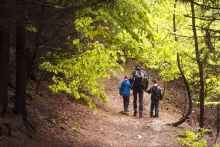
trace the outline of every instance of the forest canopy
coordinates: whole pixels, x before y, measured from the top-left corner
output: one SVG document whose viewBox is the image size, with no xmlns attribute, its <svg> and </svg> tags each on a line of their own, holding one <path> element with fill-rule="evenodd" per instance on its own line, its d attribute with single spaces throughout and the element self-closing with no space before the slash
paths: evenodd
<svg viewBox="0 0 220 147">
<path fill-rule="evenodd" d="M 194 42 L 191 19 L 192 12 L 189 3 L 185 3 L 172 1 L 142 0 L 133 1 L 121 0 L 116 0 L 112 6 L 106 6 L 102 3 L 96 7 L 86 7 L 80 10 L 74 11 L 75 18 L 73 26 L 80 35 L 77 39 L 70 36 L 67 37 L 66 45 L 70 49 L 63 51 L 61 48 L 55 48 L 53 53 L 49 52 L 48 56 L 57 58 L 54 63 L 47 61 L 40 65 L 40 69 L 45 69 L 51 72 L 65 74 L 65 79 L 58 76 L 53 76 L 54 85 L 50 86 L 54 92 L 63 91 L 74 95 L 75 98 L 84 98 L 91 107 L 95 108 L 91 101 L 83 92 L 92 92 L 94 96 L 100 95 L 104 102 L 108 102 L 102 90 L 103 85 L 96 81 L 96 79 L 110 76 L 109 71 L 114 73 L 118 70 L 123 70 L 118 61 L 119 59 L 124 62 L 130 58 L 134 58 L 148 68 L 160 69 L 160 76 L 162 76 L 164 81 L 169 81 L 179 78 L 180 74 L 177 63 L 177 53 L 179 53 L 181 60 L 181 65 L 186 77 L 189 82 L 193 82 L 198 86 L 200 78 L 198 76 L 199 70 L 196 59 L 196 53 L 194 47 Z M 215 3 L 207 2 L 209 8 L 204 8 L 199 5 L 201 2 L 197 1 L 198 5 L 195 5 L 196 13 L 196 19 L 199 47 L 199 57 L 204 67 L 204 72 L 206 89 L 206 94 L 205 98 L 206 104 L 210 104 L 209 100 L 211 100 L 219 95 L 219 82 L 218 78 L 219 66 L 219 41 L 216 37 L 220 34 L 218 30 L 220 24 L 218 19 L 217 10 L 210 8 L 217 6 L 218 1 Z M 176 32 L 173 31 L 173 16 L 174 12 L 176 21 Z M 194 100 L 198 101 L 198 95 L 194 95 Z M 178 37 L 178 41 L 174 41 L 174 37 Z M 62 50 L 62 54 L 60 54 L 60 50 Z M 63 7 L 66 5 L 60 5 Z"/>
</svg>

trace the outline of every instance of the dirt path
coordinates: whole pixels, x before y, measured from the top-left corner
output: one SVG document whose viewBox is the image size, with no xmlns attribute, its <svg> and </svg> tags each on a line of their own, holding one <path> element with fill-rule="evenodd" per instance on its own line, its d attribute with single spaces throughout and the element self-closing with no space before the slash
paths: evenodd
<svg viewBox="0 0 220 147">
<path fill-rule="evenodd" d="M 123 109 L 123 101 L 119 94 L 119 88 L 125 74 L 128 74 L 132 71 L 128 71 L 121 74 L 117 75 L 112 75 L 112 78 L 105 80 L 105 93 L 108 99 L 108 103 L 106 105 L 99 99 L 95 102 L 99 113 L 95 113 L 87 104 L 75 100 L 74 102 L 69 101 L 65 94 L 57 94 L 52 96 L 52 92 L 48 89 L 46 84 L 37 91 L 42 95 L 40 96 L 35 92 L 34 98 L 27 107 L 29 114 L 28 120 L 37 128 L 37 133 L 32 132 L 30 129 L 24 126 L 20 118 L 12 113 L 12 109 L 13 105 L 10 105 L 4 119 L 0 119 L 1 124 L 7 123 L 13 126 L 11 136 L 7 136 L 8 129 L 4 126 L 3 131 L 3 136 L 0 136 L 0 146 L 34 147 L 38 146 L 47 147 L 98 147 L 96 146 L 104 147 L 138 147 L 142 146 L 149 147 L 177 147 L 178 145 L 177 139 L 171 137 L 170 134 L 175 136 L 180 132 L 179 128 L 167 126 L 165 124 L 176 120 L 181 117 L 173 113 L 169 113 L 165 104 L 161 105 L 163 101 L 160 102 L 160 110 L 158 118 L 152 118 L 149 116 L 150 102 L 150 95 L 144 92 L 144 107 L 143 118 L 141 119 L 137 116 L 133 116 L 133 96 L 130 97 L 129 111 L 130 116 L 127 116 L 120 113 Z M 27 134 L 31 134 L 32 137 L 28 136 Z M 50 123 L 53 119 L 54 123 Z"/>
<path fill-rule="evenodd" d="M 91 115 L 87 115 L 86 121 L 82 127 L 81 131 L 83 139 L 79 141 L 82 146 L 86 146 L 90 143 L 90 146 L 125 146 L 136 147 L 141 146 L 152 147 L 150 146 L 159 147 L 174 147 L 178 146 L 176 139 L 171 137 L 170 135 L 175 135 L 178 133 L 178 129 L 170 126 L 164 125 L 169 122 L 175 119 L 174 117 L 165 110 L 159 111 L 159 118 L 152 118 L 149 116 L 150 102 L 150 96 L 146 92 L 144 95 L 144 107 L 143 118 L 141 119 L 137 116 L 133 116 L 133 96 L 130 97 L 130 103 L 129 107 L 130 113 L 129 111 L 130 116 L 127 116 L 120 113 L 123 109 L 123 99 L 119 96 L 118 91 L 120 84 L 123 79 L 123 75 L 115 76 L 113 74 L 112 78 L 106 81 L 105 92 L 107 96 L 108 100 L 108 104 L 98 103 L 97 105 L 99 113 L 95 113 L 89 110 L 90 114 Z"/>
</svg>

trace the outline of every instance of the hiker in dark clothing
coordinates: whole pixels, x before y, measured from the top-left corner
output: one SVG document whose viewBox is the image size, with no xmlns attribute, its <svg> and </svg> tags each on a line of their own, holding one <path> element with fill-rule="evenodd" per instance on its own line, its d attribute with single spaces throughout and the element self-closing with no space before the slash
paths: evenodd
<svg viewBox="0 0 220 147">
<path fill-rule="evenodd" d="M 153 117 L 153 112 L 155 106 L 155 113 L 154 117 L 158 117 L 159 107 L 158 109 L 159 104 L 159 100 L 162 100 L 163 98 L 162 90 L 161 89 L 158 85 L 158 80 L 156 79 L 152 82 L 154 82 L 154 85 L 148 90 L 145 91 L 149 94 L 151 93 L 151 105 L 150 112 L 150 116 Z"/>
<path fill-rule="evenodd" d="M 119 91 L 119 94 L 122 95 L 123 99 L 124 107 L 124 113 L 126 113 L 130 110 L 128 110 L 129 101 L 130 93 L 130 89 L 134 89 L 133 88 L 128 80 L 130 78 L 126 75 L 124 78 L 124 81 L 122 81 Z"/>
<path fill-rule="evenodd" d="M 133 103 L 134 107 L 134 116 L 138 115 L 137 114 L 137 94 L 139 94 L 139 118 L 140 118 L 144 117 L 142 116 L 143 108 L 143 90 L 146 90 L 148 86 L 149 82 L 148 80 L 148 76 L 145 71 L 142 70 L 140 65 L 136 65 L 135 70 L 133 71 L 129 80 L 133 87 L 133 95 L 134 99 Z"/>
</svg>

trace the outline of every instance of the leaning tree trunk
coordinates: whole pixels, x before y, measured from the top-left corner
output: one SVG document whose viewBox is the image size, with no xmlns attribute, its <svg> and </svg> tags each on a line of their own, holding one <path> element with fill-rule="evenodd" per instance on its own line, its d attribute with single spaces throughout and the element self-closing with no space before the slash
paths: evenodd
<svg viewBox="0 0 220 147">
<path fill-rule="evenodd" d="M 204 86 L 203 69 L 203 65 L 201 61 L 200 60 L 200 55 L 198 46 L 198 42 L 196 29 L 195 18 L 194 1 L 195 0 L 191 0 L 191 4 L 192 18 L 192 25 L 194 36 L 195 46 L 196 58 L 199 69 L 200 83 L 200 91 L 199 95 L 200 103 L 200 121 L 199 126 L 201 130 L 203 128 L 204 112 Z"/>
<path fill-rule="evenodd" d="M 26 110 L 26 70 L 26 57 L 25 38 L 25 14 L 24 7 L 21 7 L 25 5 L 24 4 L 23 0 L 17 0 L 16 3 L 16 10 L 17 8 L 16 15 L 17 15 L 16 22 L 16 95 L 15 102 L 14 113 L 23 115 L 22 116 L 23 120 L 26 120 L 27 113 Z"/>
<path fill-rule="evenodd" d="M 9 72 L 9 68 L 10 50 L 10 26 L 7 21 L 4 21 L 10 17 L 10 11 L 3 6 L 8 3 L 5 1 L 1 1 L 0 4 L 0 18 L 2 19 L 0 25 L 0 115 L 3 116 L 7 109 L 8 101 L 8 92 L 7 90 L 8 86 Z"/>
<path fill-rule="evenodd" d="M 168 125 L 177 126 L 181 124 L 184 122 L 185 122 L 185 121 L 191 113 L 192 109 L 192 100 L 191 98 L 189 86 L 183 71 L 180 64 L 179 53 L 177 53 L 177 57 L 178 67 L 182 77 L 183 77 L 184 83 L 185 84 L 189 99 L 189 107 L 187 113 L 178 121 L 174 123 L 171 123 Z M 174 33 L 176 32 L 176 28 L 175 17 L 175 12 L 173 15 L 173 21 Z M 176 4 L 177 0 L 175 0 L 174 9 L 176 8 Z M 175 36 L 175 41 L 178 41 L 176 35 Z"/>
<path fill-rule="evenodd" d="M 185 84 L 188 95 L 189 101 L 189 107 L 186 114 L 178 121 L 174 123 L 169 124 L 169 125 L 176 126 L 177 126 L 183 123 L 188 118 L 191 113 L 192 109 L 192 98 L 191 98 L 189 86 L 185 76 L 183 72 L 181 67 L 179 58 L 179 54 L 177 54 L 178 67 L 180 71 L 182 78 L 183 76 L 184 84 Z"/>
</svg>

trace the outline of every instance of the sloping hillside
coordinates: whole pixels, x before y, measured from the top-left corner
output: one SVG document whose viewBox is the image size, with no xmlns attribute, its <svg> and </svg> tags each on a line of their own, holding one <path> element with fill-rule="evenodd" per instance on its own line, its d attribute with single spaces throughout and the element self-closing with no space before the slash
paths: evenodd
<svg viewBox="0 0 220 147">
<path fill-rule="evenodd" d="M 175 136 L 180 132 L 180 128 L 175 128 L 164 124 L 177 120 L 180 116 L 169 111 L 167 106 L 161 100 L 160 107 L 159 118 L 152 118 L 149 116 L 150 102 L 150 96 L 146 92 L 144 95 L 144 107 L 143 118 L 141 119 L 137 116 L 133 116 L 133 96 L 130 97 L 129 111 L 130 116 L 127 116 L 120 113 L 123 109 L 123 99 L 119 96 L 118 91 L 120 84 L 125 74 L 130 75 L 133 67 L 127 66 L 125 72 L 115 75 L 112 74 L 112 78 L 104 80 L 105 84 L 105 93 L 108 99 L 108 103 L 104 104 L 100 99 L 94 99 L 94 103 L 97 105 L 98 113 L 96 113 L 81 100 L 74 100 L 74 98 L 63 93 L 54 95 L 48 88 L 50 81 L 49 77 L 42 81 L 39 88 L 37 90 L 33 90 L 37 84 L 32 82 L 27 89 L 34 95 L 33 99 L 27 98 L 28 122 L 24 123 L 21 120 L 20 116 L 15 115 L 12 113 L 13 103 L 13 94 L 10 94 L 10 99 L 9 108 L 4 118 L 1 118 L 2 130 L 3 133 L 0 137 L 0 146 L 35 147 L 40 146 L 44 147 L 53 146 L 61 147 L 66 146 L 128 146 L 148 146 L 146 147 L 154 146 L 163 147 L 178 146 L 178 143 L 176 139 L 171 137 L 170 134 Z M 12 132 L 9 133 L 10 127 Z"/>
</svg>

